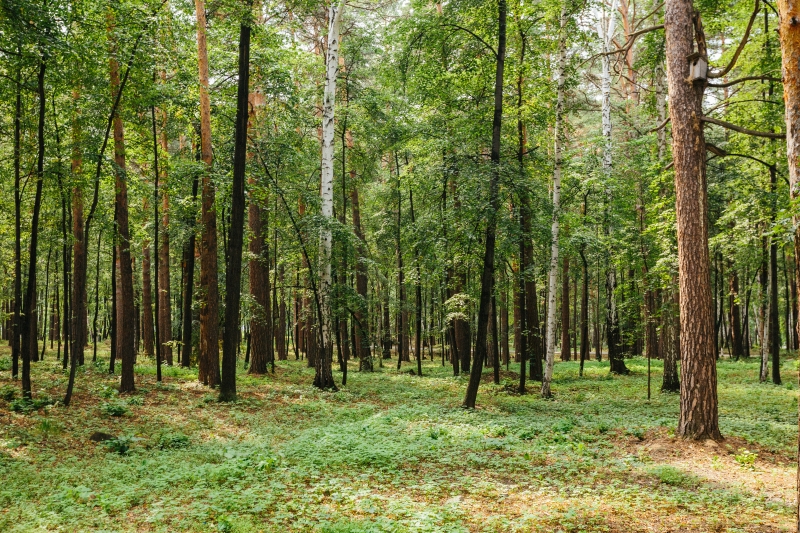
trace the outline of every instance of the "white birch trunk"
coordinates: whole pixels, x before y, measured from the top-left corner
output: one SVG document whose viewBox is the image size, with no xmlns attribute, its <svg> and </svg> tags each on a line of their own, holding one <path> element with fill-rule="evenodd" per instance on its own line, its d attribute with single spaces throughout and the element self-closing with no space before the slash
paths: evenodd
<svg viewBox="0 0 800 533">
<path fill-rule="evenodd" d="M 332 235 L 330 224 L 333 218 L 333 189 L 335 124 L 334 120 L 336 85 L 339 66 L 339 37 L 341 22 L 341 16 L 344 5 L 343 1 L 339 4 L 332 4 L 329 9 L 329 24 L 327 40 L 326 71 L 322 119 L 322 147 L 321 170 L 321 214 L 324 219 L 319 242 L 320 313 L 322 322 L 321 327 L 323 350 L 329 350 L 331 345 L 330 295 L 331 291 L 331 263 Z"/>
<path fill-rule="evenodd" d="M 546 363 L 541 392 L 542 397 L 547 398 L 551 396 L 551 384 L 554 364 L 556 317 L 556 298 L 559 263 L 559 226 L 562 160 L 561 151 L 562 119 L 564 104 L 564 94 L 566 59 L 566 36 L 565 32 L 566 16 L 566 9 L 562 7 L 560 19 L 560 29 L 559 46 L 556 71 L 555 75 L 557 83 L 557 103 L 555 116 L 554 135 L 553 209 L 551 230 L 552 234 L 551 255 L 548 284 L 548 299 L 546 337 Z"/>
<path fill-rule="evenodd" d="M 602 112 L 602 135 L 604 140 L 603 159 L 602 163 L 604 176 L 606 184 L 606 213 L 610 209 L 612 194 L 610 183 L 613 161 L 613 148 L 611 110 L 611 53 L 613 49 L 613 41 L 616 25 L 617 0 L 612 0 L 607 19 L 604 17 L 601 25 L 603 44 L 602 69 L 601 74 Z M 614 294 L 616 287 L 616 274 L 614 265 L 609 261 L 606 273 L 606 305 L 607 321 L 609 325 L 608 329 L 617 327 L 617 313 Z M 609 238 L 612 232 L 610 217 L 607 216 L 608 222 L 605 235 Z M 609 356 L 611 353 L 611 348 L 609 348 Z"/>
</svg>

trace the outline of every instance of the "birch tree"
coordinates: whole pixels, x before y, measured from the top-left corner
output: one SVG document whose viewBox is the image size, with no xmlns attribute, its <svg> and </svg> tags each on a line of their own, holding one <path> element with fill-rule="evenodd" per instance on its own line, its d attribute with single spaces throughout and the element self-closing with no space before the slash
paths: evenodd
<svg viewBox="0 0 800 533">
<path fill-rule="evenodd" d="M 322 149 L 320 194 L 323 225 L 320 232 L 319 249 L 319 263 L 318 267 L 320 284 L 318 307 L 321 331 L 322 351 L 316 361 L 314 385 L 322 389 L 335 388 L 332 373 L 331 307 L 330 303 L 331 291 L 331 263 L 332 235 L 330 224 L 333 219 L 333 182 L 334 166 L 335 102 L 336 84 L 339 67 L 339 38 L 344 0 L 337 4 L 333 3 L 329 8 L 329 23 L 327 39 L 326 68 L 326 79 L 324 91 L 322 122 Z"/>
<path fill-rule="evenodd" d="M 559 265 L 559 227 L 562 161 L 562 124 L 564 108 L 564 103 L 566 56 L 566 8 L 562 5 L 560 17 L 560 28 L 557 65 L 555 75 L 557 86 L 557 96 L 554 131 L 554 154 L 553 191 L 552 195 L 553 209 L 551 228 L 552 241 L 548 280 L 548 299 L 546 337 L 546 362 L 541 391 L 542 397 L 547 398 L 551 397 L 551 384 L 553 373 L 554 363 L 556 324 L 556 296 Z"/>
</svg>

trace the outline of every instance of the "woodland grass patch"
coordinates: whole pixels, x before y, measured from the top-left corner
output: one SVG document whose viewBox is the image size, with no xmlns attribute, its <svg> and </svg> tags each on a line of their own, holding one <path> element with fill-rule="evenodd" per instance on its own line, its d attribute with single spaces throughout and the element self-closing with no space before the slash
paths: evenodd
<svg viewBox="0 0 800 533">
<path fill-rule="evenodd" d="M 152 361 L 141 357 L 136 369 L 138 394 L 116 395 L 116 378 L 107 374 L 107 351 L 100 350 L 101 364 L 85 366 L 78 378 L 72 407 L 44 406 L 24 412 L 11 411 L 11 401 L 0 398 L 0 530 L 13 532 L 47 530 L 96 531 L 442 532 L 563 531 L 646 531 L 654 524 L 694 531 L 731 530 L 751 531 L 754 523 L 790 531 L 792 507 L 741 487 L 713 482 L 640 447 L 663 441 L 671 453 L 695 453 L 669 434 L 677 422 L 678 395 L 658 393 L 662 365 L 652 360 L 652 398 L 646 400 L 646 360 L 627 360 L 632 376 L 609 376 L 607 363 L 587 362 L 582 378 L 576 362 L 557 363 L 554 382 L 555 401 L 543 401 L 535 394 L 512 396 L 490 382 L 481 386 L 476 411 L 460 409 L 467 378 L 452 376 L 452 368 L 425 361 L 422 378 L 388 366 L 373 374 L 359 373 L 353 361 L 346 386 L 339 393 L 319 392 L 310 385 L 314 372 L 301 361 L 277 361 L 275 375 L 249 376 L 240 368 L 238 402 L 218 404 L 215 392 L 194 384 L 197 370 L 172 368 L 162 384 L 155 383 Z M 796 439 L 796 390 L 758 383 L 756 360 L 718 363 L 722 434 L 743 438 L 756 466 L 735 464 L 741 476 L 757 475 L 758 461 L 774 452 L 773 460 L 785 463 Z M 61 398 L 65 375 L 49 351 L 47 360 L 33 365 L 35 397 Z M 114 436 L 115 445 L 88 441 L 95 430 Z M 1 391 L 17 389 L 6 373 L 0 375 Z M 123 417 L 105 413 L 102 405 L 122 405 Z M 795 361 L 786 359 L 786 381 Z"/>
</svg>

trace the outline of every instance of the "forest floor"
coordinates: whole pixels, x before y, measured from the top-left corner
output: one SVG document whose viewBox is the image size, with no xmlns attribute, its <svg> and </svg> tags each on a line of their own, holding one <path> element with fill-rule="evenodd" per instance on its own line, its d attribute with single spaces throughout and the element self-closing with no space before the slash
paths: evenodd
<svg viewBox="0 0 800 533">
<path fill-rule="evenodd" d="M 459 408 L 468 378 L 452 376 L 452 369 L 426 360 L 421 378 L 410 374 L 413 362 L 397 372 L 391 362 L 371 374 L 359 372 L 352 361 L 347 386 L 334 394 L 312 388 L 313 371 L 302 361 L 277 362 L 275 375 L 252 377 L 239 372 L 239 402 L 218 404 L 215 392 L 196 383 L 197 371 L 165 367 L 163 383 L 157 384 L 152 361 L 137 366 L 137 394 L 118 396 L 115 377 L 107 375 L 107 352 L 101 351 L 101 361 L 79 370 L 73 405 L 21 409 L 17 383 L 9 379 L 9 352 L 3 346 L 0 357 L 0 531 L 96 531 L 352 532 L 780 532 L 793 530 L 797 428 L 797 360 L 786 357 L 781 368 L 786 385 L 759 384 L 757 361 L 719 361 L 719 398 L 723 443 L 690 443 L 674 437 L 679 397 L 660 393 L 661 363 L 653 361 L 653 399 L 646 400 L 646 361 L 629 359 L 630 376 L 609 376 L 607 363 L 589 362 L 581 379 L 575 362 L 556 364 L 553 401 L 542 401 L 535 384 L 524 397 L 515 393 L 516 373 L 503 371 L 501 385 L 493 385 L 488 370 L 474 412 Z M 44 362 L 33 363 L 34 399 L 62 398 L 67 376 L 50 351 Z M 103 443 L 89 440 L 96 431 L 116 437 Z"/>
</svg>

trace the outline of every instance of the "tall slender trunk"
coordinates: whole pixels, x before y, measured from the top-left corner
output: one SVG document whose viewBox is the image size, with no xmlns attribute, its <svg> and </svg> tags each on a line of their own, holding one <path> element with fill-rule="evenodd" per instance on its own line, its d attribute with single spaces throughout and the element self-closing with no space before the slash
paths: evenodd
<svg viewBox="0 0 800 533">
<path fill-rule="evenodd" d="M 570 299 L 569 272 L 569 256 L 565 253 L 562 262 L 562 287 L 561 310 L 561 361 L 569 361 L 571 357 L 570 334 L 570 307 L 569 303 Z"/>
<path fill-rule="evenodd" d="M 250 234 L 249 250 L 251 255 L 249 267 L 249 277 L 250 293 L 256 305 L 252 312 L 250 323 L 250 365 L 247 373 L 254 374 L 263 374 L 267 372 L 269 337 L 271 333 L 269 305 L 269 269 L 267 265 L 268 252 L 264 236 L 267 230 L 264 223 L 265 211 L 259 206 L 257 197 L 251 194 L 248 217 Z"/>
<path fill-rule="evenodd" d="M 115 169 L 115 206 L 117 221 L 118 251 L 119 271 L 116 333 L 117 355 L 121 359 L 122 367 L 119 392 L 131 392 L 135 390 L 134 373 L 135 352 L 134 347 L 134 299 L 130 233 L 129 229 L 126 163 L 123 123 L 117 109 L 113 119 L 113 130 Z M 113 34 L 115 26 L 114 14 L 110 10 L 107 15 L 110 52 L 109 62 L 112 96 L 115 100 L 120 87 L 119 66 L 116 58 L 117 50 L 116 38 Z M 73 304 L 77 301 L 73 298 Z"/>
<path fill-rule="evenodd" d="M 182 297 L 183 295 L 181 316 L 182 320 L 182 336 L 181 367 L 190 368 L 193 345 L 192 341 L 193 335 L 193 305 L 196 235 L 196 222 L 194 214 L 188 222 L 189 228 L 189 236 L 184 246 L 182 257 L 183 279 Z M 199 176 L 195 175 L 192 187 L 192 206 L 195 207 L 199 186 Z"/>
<path fill-rule="evenodd" d="M 358 258 L 356 268 L 356 291 L 359 297 L 358 305 L 354 313 L 355 327 L 355 347 L 361 371 L 373 372 L 373 364 L 370 345 L 370 335 L 368 315 L 367 285 L 368 286 L 366 255 L 366 243 L 361 223 L 358 188 L 354 182 L 355 172 L 351 170 L 351 198 L 353 225 L 355 234 L 358 239 L 356 250 Z"/>
<path fill-rule="evenodd" d="M 562 7 L 560 17 L 559 46 L 557 64 L 555 76 L 557 84 L 557 96 L 554 131 L 554 163 L 552 200 L 553 208 L 551 228 L 551 254 L 548 281 L 548 297 L 546 343 L 546 365 L 542 383 L 541 394 L 544 398 L 549 398 L 551 394 L 551 385 L 554 363 L 556 324 L 556 300 L 559 252 L 559 226 L 561 185 L 562 159 L 562 124 L 564 109 L 564 98 L 566 58 L 566 8 Z"/>
<path fill-rule="evenodd" d="M 16 91 L 14 125 L 14 146 L 13 150 L 14 168 L 14 189 L 15 223 L 14 274 L 14 285 L 13 318 L 11 336 L 12 360 L 12 369 L 11 374 L 13 379 L 17 379 L 19 374 L 19 363 L 21 346 L 20 339 L 22 328 L 21 316 L 22 306 L 21 228 L 21 120 L 22 106 L 21 99 L 22 83 L 20 70 L 18 69 L 16 78 Z"/>
<path fill-rule="evenodd" d="M 169 210 L 169 196 L 167 184 L 167 171 L 163 159 L 159 167 L 161 188 L 158 192 L 161 196 L 161 222 L 159 230 L 157 266 L 158 276 L 158 291 L 156 297 L 158 301 L 158 341 L 160 348 L 162 360 L 171 366 L 173 365 L 172 336 L 173 331 L 172 324 L 172 311 L 170 271 Z M 159 138 L 160 150 L 164 156 L 168 155 L 168 140 L 166 130 L 166 111 L 161 111 L 162 120 Z"/>
<path fill-rule="evenodd" d="M 337 4 L 333 2 L 329 8 L 329 23 L 327 39 L 326 70 L 322 120 L 322 148 L 321 171 L 321 214 L 325 221 L 320 233 L 319 252 L 319 292 L 317 305 L 320 333 L 320 352 L 316 356 L 314 385 L 321 389 L 336 389 L 332 373 L 331 287 L 331 264 L 332 234 L 330 226 L 333 216 L 333 180 L 334 164 L 335 106 L 336 84 L 339 67 L 339 37 L 344 0 Z"/>
<path fill-rule="evenodd" d="M 204 0 L 195 0 L 195 8 L 197 25 L 198 67 L 199 72 L 201 159 L 205 165 L 202 181 L 201 235 L 200 258 L 200 283 L 201 291 L 200 324 L 199 379 L 202 383 L 212 387 L 219 385 L 220 379 L 219 350 L 219 308 L 217 226 L 215 203 L 215 189 L 211 179 L 211 168 L 213 162 L 209 89 L 209 77 L 208 54 L 206 40 L 207 27 Z"/>
<path fill-rule="evenodd" d="M 485 246 L 481 279 L 481 288 L 477 322 L 475 354 L 463 406 L 469 408 L 474 408 L 480 383 L 487 346 L 487 333 L 491 302 L 494 291 L 496 224 L 496 217 L 498 206 L 498 192 L 500 173 L 501 130 L 503 107 L 503 80 L 506 49 L 506 17 L 507 13 L 506 0 L 498 0 L 498 42 L 494 94 L 494 109 L 491 151 L 491 172 L 489 198 L 489 210 L 485 238 Z"/>
<path fill-rule="evenodd" d="M 37 157 L 36 183 L 30 239 L 28 280 L 24 303 L 24 314 L 22 332 L 22 391 L 25 398 L 31 398 L 31 387 L 30 362 L 38 354 L 36 312 L 37 259 L 38 247 L 39 223 L 44 175 L 45 142 L 44 137 L 46 104 L 44 83 L 47 59 L 43 54 L 39 62 L 39 69 L 37 77 L 37 90 L 39 102 L 37 137 L 38 150 Z"/>
<path fill-rule="evenodd" d="M 678 251 L 680 298 L 681 377 L 680 412 L 677 434 L 686 438 L 701 439 L 722 439 L 719 429 L 714 345 L 713 314 L 710 286 L 707 215 L 707 196 L 705 174 L 705 141 L 701 121 L 704 80 L 687 83 L 690 65 L 687 59 L 693 51 L 693 43 L 696 33 L 700 56 L 707 59 L 701 21 L 690 0 L 666 0 L 665 12 L 666 51 L 676 197 L 676 214 L 678 233 Z"/>
<path fill-rule="evenodd" d="M 154 353 L 154 343 L 155 339 L 154 330 L 152 289 L 151 261 L 150 252 L 150 243 L 147 239 L 142 246 L 142 298 L 141 302 L 142 310 L 142 320 L 141 324 L 142 340 L 145 354 L 149 357 L 153 357 Z M 147 213 L 149 204 L 146 200 L 143 207 Z"/>
<path fill-rule="evenodd" d="M 220 397 L 221 401 L 232 401 L 236 399 L 236 354 L 240 333 L 241 269 L 243 241 L 245 200 L 244 185 L 247 154 L 248 102 L 249 86 L 250 30 L 249 22 L 243 22 L 240 27 L 236 121 L 235 126 L 233 180 L 231 198 L 231 218 L 228 243 L 228 266 L 226 274 L 225 319 Z M 264 310 L 269 321 L 271 315 L 271 309 L 268 299 Z M 272 332 L 270 327 L 267 332 L 267 341 L 272 347 Z M 265 288 L 269 296 L 269 276 L 267 271 Z"/>
<path fill-rule="evenodd" d="M 731 357 L 738 360 L 743 354 L 743 347 L 741 325 L 740 317 L 741 313 L 739 299 L 739 284 L 738 273 L 731 263 L 729 267 L 729 305 L 731 332 Z"/>
</svg>

